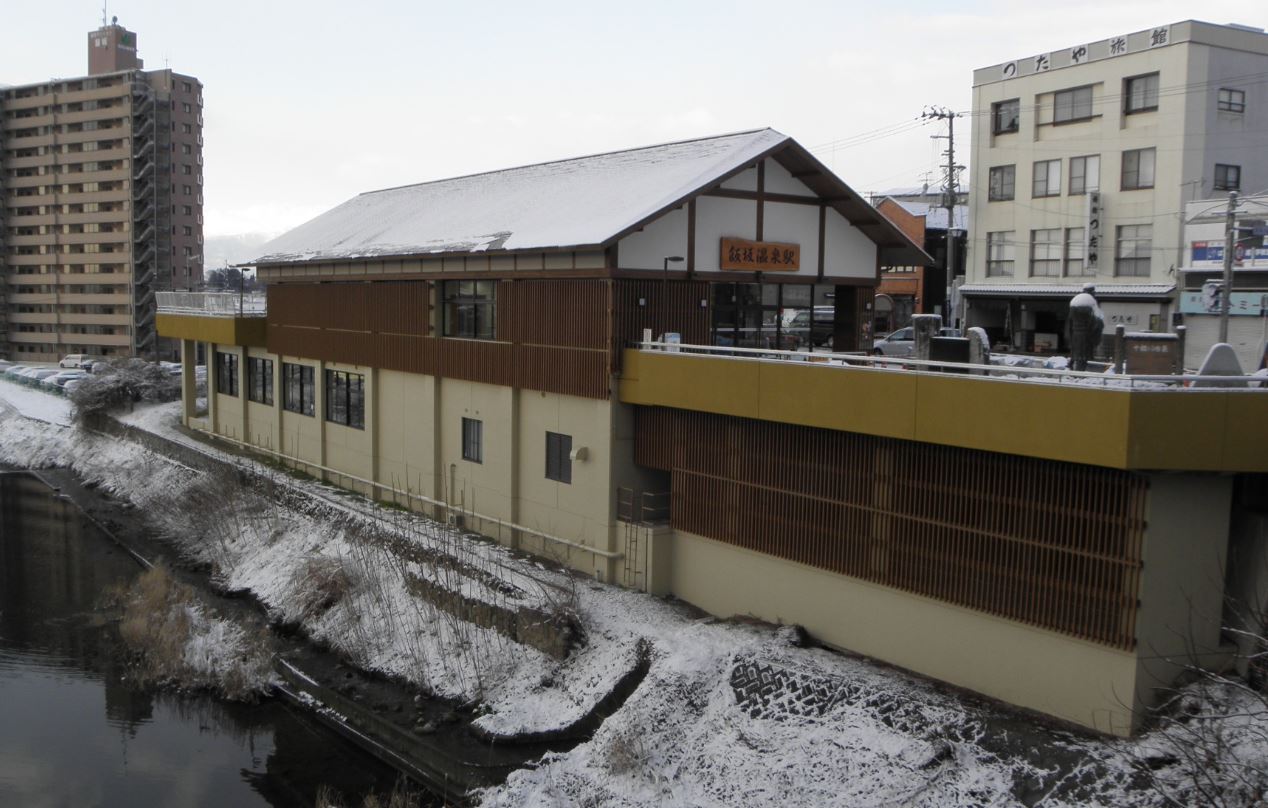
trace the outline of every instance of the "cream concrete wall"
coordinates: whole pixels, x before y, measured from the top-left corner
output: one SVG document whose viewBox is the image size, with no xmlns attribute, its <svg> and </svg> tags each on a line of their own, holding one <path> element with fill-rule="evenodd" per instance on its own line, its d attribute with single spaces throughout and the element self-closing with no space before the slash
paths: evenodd
<svg viewBox="0 0 1268 808">
<path fill-rule="evenodd" d="M 514 522 L 513 504 L 514 400 L 515 392 L 512 388 L 451 379 L 440 379 L 439 410 L 438 414 L 443 498 L 453 506 Z M 482 421 L 483 457 L 480 463 L 462 459 L 462 420 L 464 416 Z"/>
<path fill-rule="evenodd" d="M 212 428 L 215 433 L 237 440 L 245 440 L 246 430 L 244 418 L 245 392 L 245 362 L 244 351 L 241 347 L 212 344 L 209 348 L 208 372 L 209 384 L 214 384 L 212 377 L 218 379 L 216 354 L 223 353 L 238 356 L 239 384 L 238 396 L 227 395 L 216 390 L 214 394 L 215 402 L 212 411 Z M 209 396 L 213 394 L 209 387 Z"/>
<path fill-rule="evenodd" d="M 380 370 L 377 375 L 377 422 L 376 443 L 378 455 L 378 480 L 394 488 L 439 499 L 440 483 L 435 455 L 437 379 L 432 376 L 394 371 Z"/>
<path fill-rule="evenodd" d="M 671 593 L 716 615 L 748 614 L 769 621 L 801 624 L 815 637 L 831 645 L 870 656 L 1002 700 L 1106 732 L 1128 734 L 1138 664 L 1134 654 L 1121 651 L 724 544 L 677 530 L 672 537 Z"/>
<path fill-rule="evenodd" d="M 374 369 L 364 366 L 335 363 L 324 363 L 323 370 L 344 371 L 363 375 L 365 398 L 365 428 L 354 428 L 327 421 L 324 423 L 325 437 L 325 466 L 363 479 L 374 479 L 375 466 L 374 449 Z M 329 478 L 337 484 L 372 495 L 367 486 L 351 481 L 341 481 L 336 474 Z M 319 388 L 324 389 L 324 373 L 319 373 L 315 381 Z M 317 416 L 324 419 L 324 410 L 318 409 Z"/>
<path fill-rule="evenodd" d="M 280 364 L 277 357 L 260 348 L 248 348 L 246 357 L 271 360 L 273 364 L 273 405 L 267 405 L 249 400 L 246 386 L 242 391 L 242 400 L 247 409 L 247 442 L 272 451 L 280 451 L 278 412 L 281 406 L 279 378 Z M 249 372 L 245 372 L 243 377 L 249 380 Z"/>
<path fill-rule="evenodd" d="M 278 356 L 280 374 L 282 363 L 306 365 L 314 368 L 315 408 L 313 417 L 282 409 L 280 414 L 281 431 L 279 437 L 278 451 L 308 463 L 324 466 L 325 460 L 323 449 L 324 417 L 324 398 L 322 366 L 320 362 L 284 356 Z M 280 384 L 275 393 L 275 402 L 280 410 L 284 401 L 284 391 Z"/>
</svg>

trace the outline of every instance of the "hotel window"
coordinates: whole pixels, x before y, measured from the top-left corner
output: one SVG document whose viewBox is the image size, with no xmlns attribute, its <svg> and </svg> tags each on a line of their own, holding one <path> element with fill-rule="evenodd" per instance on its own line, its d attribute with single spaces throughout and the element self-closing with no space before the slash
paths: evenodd
<svg viewBox="0 0 1268 808">
<path fill-rule="evenodd" d="M 1089 156 L 1072 157 L 1070 161 L 1069 184 L 1068 195 L 1079 195 L 1099 190 L 1099 155 L 1087 155 Z"/>
<path fill-rule="evenodd" d="M 1218 190 L 1231 191 L 1240 190 L 1240 166 L 1224 164 L 1215 164 L 1214 190 Z"/>
<path fill-rule="evenodd" d="M 443 285 L 443 336 L 491 340 L 496 338 L 495 327 L 496 281 L 445 281 Z"/>
<path fill-rule="evenodd" d="M 273 375 L 273 360 L 251 357 L 247 357 L 248 387 L 247 396 L 250 401 L 272 406 L 274 402 Z"/>
<path fill-rule="evenodd" d="M 992 134 L 1000 134 L 1017 132 L 1019 128 L 1020 103 L 1018 98 L 992 104 Z"/>
<path fill-rule="evenodd" d="M 1015 165 L 990 167 L 989 180 L 988 201 L 1006 201 L 1013 200 L 1015 195 Z"/>
<path fill-rule="evenodd" d="M 1031 231 L 1031 275 L 1038 277 L 1056 277 L 1060 275 L 1062 254 L 1061 228 L 1041 229 Z"/>
<path fill-rule="evenodd" d="M 1033 164 L 1032 196 L 1037 198 L 1055 196 L 1060 195 L 1061 167 L 1061 160 L 1039 161 Z"/>
<path fill-rule="evenodd" d="M 1149 189 L 1154 187 L 1155 175 L 1155 157 L 1156 153 L 1154 148 L 1124 151 L 1122 157 L 1122 169 L 1121 190 Z"/>
<path fill-rule="evenodd" d="M 1152 225 L 1122 225 L 1117 227 L 1115 274 L 1121 276 L 1148 276 L 1150 272 L 1150 261 L 1152 249 Z"/>
<path fill-rule="evenodd" d="M 571 484 L 571 462 L 572 440 L 571 436 L 547 431 L 546 436 L 546 478 L 567 484 Z"/>
<path fill-rule="evenodd" d="M 1085 266 L 1084 258 L 1086 253 L 1085 237 L 1085 229 L 1081 227 L 1065 228 L 1065 275 L 1073 277 L 1095 274 Z"/>
<path fill-rule="evenodd" d="M 307 416 L 313 416 L 315 412 L 315 395 L 314 370 L 312 366 L 288 363 L 283 363 L 282 372 L 284 391 L 283 409 Z"/>
<path fill-rule="evenodd" d="M 1053 110 L 1053 123 L 1058 124 L 1086 120 L 1092 118 L 1092 110 L 1093 94 L 1091 86 L 1084 86 L 1054 93 Z"/>
<path fill-rule="evenodd" d="M 1221 111 L 1237 113 L 1243 113 L 1245 110 L 1245 91 L 1226 88 L 1222 88 L 1218 91 L 1217 104 L 1217 109 Z"/>
<path fill-rule="evenodd" d="M 1001 231 L 987 233 L 987 276 L 1012 276 L 1014 272 L 1014 262 L 1015 250 L 1014 241 L 1015 231 Z"/>
<path fill-rule="evenodd" d="M 327 370 L 325 374 L 325 399 L 326 421 L 360 429 L 364 429 L 364 375 L 341 371 Z"/>
<path fill-rule="evenodd" d="M 462 456 L 464 460 L 482 464 L 482 420 L 463 417 L 462 422 Z"/>
<path fill-rule="evenodd" d="M 1159 73 L 1144 75 L 1125 79 L 1124 86 L 1125 112 L 1129 114 L 1156 110 L 1158 107 Z"/>
<path fill-rule="evenodd" d="M 238 396 L 238 358 L 236 354 L 223 353 L 218 351 L 216 355 L 216 374 L 217 392 L 229 396 Z"/>
</svg>

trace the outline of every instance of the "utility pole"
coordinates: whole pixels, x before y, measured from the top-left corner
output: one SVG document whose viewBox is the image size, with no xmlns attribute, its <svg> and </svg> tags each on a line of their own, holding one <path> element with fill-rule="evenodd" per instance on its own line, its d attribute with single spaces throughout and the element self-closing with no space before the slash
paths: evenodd
<svg viewBox="0 0 1268 808">
<path fill-rule="evenodd" d="M 944 107 L 927 107 L 921 117 L 925 119 L 933 119 L 946 120 L 948 125 L 948 147 L 946 151 L 947 161 L 943 183 L 943 200 L 948 216 L 946 234 L 945 259 L 945 289 L 944 326 L 955 327 L 955 312 L 953 306 L 953 285 L 956 266 L 954 224 L 958 193 L 958 171 L 964 167 L 955 164 L 954 127 L 954 120 L 961 115 Z M 935 138 L 943 137 L 935 134 Z"/>
<path fill-rule="evenodd" d="M 1228 343 L 1229 318 L 1231 305 L 1231 296 L 1233 285 L 1233 269 L 1234 253 L 1237 242 L 1236 211 L 1238 204 L 1238 193 L 1230 190 L 1225 222 L 1226 229 L 1223 262 L 1223 286 L 1220 304 L 1219 342 Z"/>
</svg>

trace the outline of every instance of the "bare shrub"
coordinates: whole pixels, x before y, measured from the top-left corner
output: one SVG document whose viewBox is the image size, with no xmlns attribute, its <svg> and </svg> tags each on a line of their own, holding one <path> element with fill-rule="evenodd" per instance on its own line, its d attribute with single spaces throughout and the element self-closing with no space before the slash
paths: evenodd
<svg viewBox="0 0 1268 808">
<path fill-rule="evenodd" d="M 603 750 L 603 758 L 608 768 L 613 774 L 622 775 L 646 769 L 649 761 L 649 754 L 643 738 L 643 729 L 634 725 L 623 725 L 615 730 L 610 736 Z"/>
<path fill-rule="evenodd" d="M 69 395 L 77 419 L 82 421 L 137 402 L 159 402 L 172 401 L 180 398 L 180 380 L 158 364 L 135 358 L 107 360 L 107 367 L 86 376 Z"/>
<path fill-rule="evenodd" d="M 388 795 L 381 795 L 371 792 L 362 799 L 359 808 L 420 808 L 423 804 L 422 794 L 412 788 L 403 780 L 399 780 Z M 339 792 L 327 785 L 322 784 L 317 790 L 314 808 L 345 808 L 346 803 Z"/>
<path fill-rule="evenodd" d="M 312 620 L 323 614 L 347 597 L 353 591 L 355 582 L 345 563 L 339 558 L 314 556 L 307 559 L 295 573 L 293 592 L 297 611 L 302 620 Z"/>
</svg>

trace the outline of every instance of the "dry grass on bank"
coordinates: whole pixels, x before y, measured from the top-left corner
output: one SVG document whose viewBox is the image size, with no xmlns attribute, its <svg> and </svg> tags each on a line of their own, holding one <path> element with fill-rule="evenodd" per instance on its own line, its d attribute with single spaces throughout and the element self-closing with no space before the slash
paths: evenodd
<svg viewBox="0 0 1268 808">
<path fill-rule="evenodd" d="M 320 786 L 316 794 L 315 808 L 421 808 L 424 804 L 421 793 L 411 789 L 404 782 L 398 782 L 389 794 L 380 795 L 372 793 L 365 796 L 359 804 L 347 804 L 336 790 L 326 785 Z"/>
</svg>

